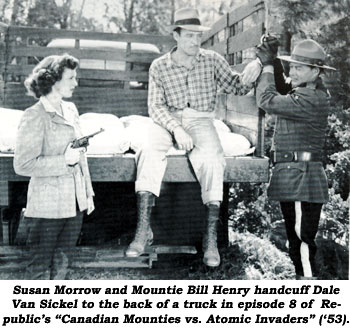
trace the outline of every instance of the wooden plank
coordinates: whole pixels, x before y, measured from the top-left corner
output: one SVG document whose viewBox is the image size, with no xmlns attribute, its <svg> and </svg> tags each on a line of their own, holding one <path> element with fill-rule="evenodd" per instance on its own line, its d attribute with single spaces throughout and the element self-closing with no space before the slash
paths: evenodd
<svg viewBox="0 0 350 331">
<path fill-rule="evenodd" d="M 151 63 L 155 59 L 161 55 L 156 53 L 153 54 L 146 51 L 142 53 L 136 52 L 132 52 L 128 56 L 125 51 L 121 50 L 109 51 L 103 51 L 96 49 L 86 49 L 64 48 L 60 48 L 32 46 L 12 46 L 9 53 L 12 56 L 23 57 L 27 57 L 31 56 L 36 57 L 45 57 L 51 55 L 58 55 L 68 53 L 73 56 L 79 59 L 93 59 L 102 60 L 119 61 L 123 61 L 143 63 Z"/>
<path fill-rule="evenodd" d="M 30 96 L 26 95 L 26 90 L 22 83 L 7 83 L 5 87 L 5 97 L 3 107 L 12 109 L 16 109 L 23 110 L 29 107 L 35 103 L 36 102 L 34 98 Z"/>
<path fill-rule="evenodd" d="M 238 113 L 238 115 L 239 116 L 243 116 L 239 114 L 246 114 L 252 116 L 258 117 L 259 113 L 258 108 L 256 103 L 256 99 L 254 95 L 238 96 L 231 93 L 227 95 L 227 104 L 226 102 L 227 110 L 227 115 L 233 115 L 233 113 Z M 231 122 L 232 121 L 227 118 L 226 119 Z M 257 126 L 255 128 L 257 131 Z"/>
<path fill-rule="evenodd" d="M 197 254 L 197 251 L 195 247 L 193 246 L 187 246 L 167 245 L 155 245 L 151 247 L 154 249 L 154 250 L 156 254 Z"/>
<path fill-rule="evenodd" d="M 223 56 L 225 56 L 227 52 L 227 42 L 226 40 L 219 43 L 217 43 L 212 46 L 206 47 L 206 49 L 213 50 L 217 52 Z"/>
<path fill-rule="evenodd" d="M 111 113 L 119 117 L 131 115 L 139 115 L 146 116 L 148 115 L 147 102 L 147 96 L 135 92 L 148 92 L 143 90 L 128 90 L 132 92 L 124 95 L 121 94 L 120 90 L 114 90 L 110 88 L 102 89 L 97 89 L 91 94 L 88 93 L 91 88 L 81 88 L 79 92 L 75 93 L 74 98 L 71 100 L 76 104 L 80 114 L 89 112 L 104 113 Z"/>
<path fill-rule="evenodd" d="M 16 262 L 11 261 L 7 263 L 1 263 L 0 265 L 0 271 L 3 272 L 9 272 L 19 270 L 26 268 L 26 267 L 28 263 L 25 261 L 14 261 Z M 1 259 L 0 261 L 1 262 Z"/>
<path fill-rule="evenodd" d="M 140 259 L 140 257 L 130 260 L 110 261 L 93 261 L 89 262 L 83 261 L 73 261 L 72 264 L 72 268 L 80 268 L 87 269 L 85 268 L 94 269 L 107 269 L 130 268 L 149 268 L 149 259 L 147 258 Z"/>
<path fill-rule="evenodd" d="M 138 90 L 138 89 L 126 91 L 117 90 L 112 87 L 108 93 L 114 92 L 118 98 L 118 100 L 124 96 L 125 98 L 130 99 L 138 100 L 139 99 L 147 99 L 148 94 L 148 90 Z M 7 83 L 6 86 L 7 93 L 10 93 L 14 97 L 18 97 L 22 94 L 23 95 L 26 91 L 26 90 L 22 83 Z M 99 93 L 99 90 L 94 87 L 89 87 L 84 86 L 80 87 L 77 87 L 73 94 L 80 93 L 80 89 L 85 94 Z M 31 98 L 33 105 L 37 100 L 32 97 Z M 106 88 L 105 85 L 101 90 Z M 15 109 L 20 109 L 18 108 L 12 108 Z M 74 94 L 73 97 L 74 100 Z"/>
<path fill-rule="evenodd" d="M 6 31 L 7 31 L 7 30 L 9 26 L 6 24 L 2 22 L 0 22 L 0 30 L 1 32 Z"/>
<path fill-rule="evenodd" d="M 202 39 L 202 43 L 204 43 L 213 36 L 219 32 L 224 29 L 228 26 L 228 14 L 225 14 L 220 18 L 212 25 L 210 30 L 204 33 Z"/>
<path fill-rule="evenodd" d="M 19 65 L 21 64 L 15 65 L 12 64 L 7 66 L 7 74 L 11 74 L 24 76 L 28 76 L 32 71 L 34 67 L 34 65 Z M 7 78 L 6 80 L 8 80 Z"/>
<path fill-rule="evenodd" d="M 126 91 L 112 87 L 111 88 L 105 87 L 95 88 L 97 87 L 78 87 L 70 100 L 76 104 L 80 114 L 88 112 L 107 113 L 112 113 L 119 117 L 133 114 L 134 115 L 148 115 L 147 102 L 148 90 L 132 90 Z M 36 102 L 34 98 L 26 95 L 26 91 L 22 83 L 8 83 L 6 89 L 6 97 L 4 107 L 23 110 L 31 106 Z"/>
<path fill-rule="evenodd" d="M 0 175 L 0 207 L 3 206 L 8 206 L 9 204 L 9 197 L 8 199 L 9 191 L 9 186 L 7 181 L 2 181 L 2 177 Z M 1 171 L 0 173 L 1 175 Z"/>
<path fill-rule="evenodd" d="M 95 88 L 81 87 L 76 92 L 72 100 L 76 105 L 80 114 L 88 112 L 107 113 L 111 113 L 119 117 L 131 115 L 141 115 L 146 116 L 148 115 L 147 100 L 147 90 L 130 90 L 123 92 L 122 90 L 118 90 L 111 88 Z"/>
<path fill-rule="evenodd" d="M 241 20 L 250 15 L 256 11 L 262 8 L 264 8 L 264 1 L 260 0 L 251 0 L 248 5 L 246 5 L 239 7 L 228 13 L 228 26 L 230 26 L 235 23 Z"/>
<path fill-rule="evenodd" d="M 258 137 L 256 145 L 256 153 L 255 153 L 257 157 L 263 157 L 265 152 L 264 141 L 265 143 L 265 112 L 261 109 L 259 109 L 259 116 L 258 129 L 258 133 L 257 137 Z"/>
<path fill-rule="evenodd" d="M 71 268 L 81 269 L 98 269 L 96 270 L 105 269 L 109 269 L 111 270 L 123 268 L 152 268 L 152 264 L 155 260 L 147 258 L 142 259 L 139 257 L 132 260 L 111 261 L 105 262 L 107 261 L 73 261 Z M 12 261 L 4 264 L 0 264 L 0 272 L 11 272 L 21 270 L 26 268 L 29 262 L 23 261 L 14 262 Z"/>
<path fill-rule="evenodd" d="M 133 155 L 101 156 L 95 156 L 89 155 L 88 160 L 92 181 L 99 182 L 133 182 L 136 178 L 136 167 Z M 226 168 L 224 178 L 225 182 L 268 182 L 268 158 L 258 158 L 247 156 L 245 157 L 225 157 L 226 163 Z M 169 156 L 166 172 L 164 178 L 164 182 L 197 182 L 196 178 L 187 157 L 183 156 Z M 16 175 L 13 169 L 13 155 L 6 154 L 0 154 L 0 166 L 1 171 L 0 176 L 2 180 L 11 181 L 28 181 L 29 178 Z"/>
<path fill-rule="evenodd" d="M 132 81 L 147 82 L 148 80 L 148 72 L 140 71 L 126 71 L 110 70 L 88 69 L 79 69 L 77 72 L 77 78 L 89 79 L 108 80 Z M 7 68 L 7 73 L 16 75 L 27 76 L 33 71 L 34 65 L 9 65 Z"/>
<path fill-rule="evenodd" d="M 151 268 L 153 262 L 157 261 L 157 256 L 153 250 L 137 258 L 126 258 L 124 254 L 126 247 L 117 247 L 107 250 L 102 250 L 98 247 L 76 247 L 72 263 L 72 268 L 110 269 L 123 268 Z M 30 254 L 26 247 L 5 246 L 1 246 L 0 251 L 6 251 L 8 254 L 0 253 L 0 271 L 12 271 L 26 268 Z"/>
<path fill-rule="evenodd" d="M 8 28 L 6 25 L 2 25 L 0 31 L 0 105 L 2 105 L 4 101 L 5 97 L 5 89 L 4 91 L 5 83 L 5 78 L 4 72 L 6 71 L 7 59 L 7 38 L 8 34 L 7 33 Z"/>
<path fill-rule="evenodd" d="M 136 180 L 136 167 L 134 157 L 126 157 L 122 155 L 102 158 L 98 157 L 88 157 L 88 161 L 92 180 L 95 181 L 119 181 L 123 182 L 134 181 Z"/>
<path fill-rule="evenodd" d="M 263 24 L 260 24 L 255 27 L 249 29 L 237 35 L 232 36 L 228 40 L 228 54 L 232 54 L 236 52 L 244 50 L 257 45 L 260 43 L 260 39 L 263 32 Z"/>
<path fill-rule="evenodd" d="M 134 71 L 127 71 L 105 70 L 101 70 L 83 69 L 79 69 L 78 72 L 78 78 L 91 79 L 112 80 L 131 81 L 148 82 L 148 72 Z"/>
<path fill-rule="evenodd" d="M 9 26 L 9 32 L 11 36 L 34 37 L 48 38 L 52 39 L 63 38 L 97 40 L 122 41 L 129 42 L 148 43 L 166 45 L 173 45 L 174 41 L 171 36 L 157 35 L 136 34 L 124 33 L 117 33 L 94 32 L 88 31 L 66 30 L 39 28 L 16 26 Z"/>
<path fill-rule="evenodd" d="M 5 246 L 9 245 L 10 241 L 10 230 L 9 228 L 10 224 L 9 220 L 5 219 L 4 216 L 4 208 L 1 208 L 0 206 L 0 218 L 2 229 L 2 242 Z"/>
<path fill-rule="evenodd" d="M 5 84 L 2 78 L 1 72 L 0 74 L 0 105 L 1 107 L 4 103 L 5 99 Z M 1 64 L 0 66 L 0 71 L 1 69 Z"/>
<path fill-rule="evenodd" d="M 28 249 L 23 247 L 15 246 L 0 246 L 0 258 L 3 258 L 7 256 L 27 256 L 28 254 Z"/>
<path fill-rule="evenodd" d="M 220 107 L 225 109 L 225 123 L 231 128 L 232 132 L 244 135 L 249 140 L 253 146 L 256 146 L 256 151 L 255 155 L 261 157 L 264 155 L 264 113 L 259 110 L 256 104 L 255 95 L 237 96 L 232 94 L 228 94 Z"/>
</svg>

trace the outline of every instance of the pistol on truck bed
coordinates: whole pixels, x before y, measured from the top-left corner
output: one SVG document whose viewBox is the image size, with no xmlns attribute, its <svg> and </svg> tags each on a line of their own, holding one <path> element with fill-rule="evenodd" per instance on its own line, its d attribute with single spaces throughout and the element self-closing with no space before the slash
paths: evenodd
<svg viewBox="0 0 350 331">
<path fill-rule="evenodd" d="M 89 144 L 89 139 L 93 137 L 98 134 L 103 133 L 101 132 L 105 131 L 102 127 L 100 130 L 96 132 L 86 136 L 80 137 L 82 138 L 75 139 L 72 143 L 72 148 L 76 148 L 87 147 Z"/>
</svg>

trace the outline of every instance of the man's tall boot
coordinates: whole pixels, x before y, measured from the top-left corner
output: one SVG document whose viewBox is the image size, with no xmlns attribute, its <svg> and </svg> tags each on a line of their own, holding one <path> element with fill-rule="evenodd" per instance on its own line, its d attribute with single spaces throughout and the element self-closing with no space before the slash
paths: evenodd
<svg viewBox="0 0 350 331">
<path fill-rule="evenodd" d="M 220 265 L 220 257 L 217 246 L 217 225 L 219 218 L 220 211 L 220 207 L 216 205 L 212 204 L 208 204 L 206 207 L 206 231 L 203 238 L 203 250 L 204 254 L 203 261 L 207 266 L 212 267 L 216 267 Z"/>
<path fill-rule="evenodd" d="M 143 254 L 147 245 L 151 245 L 153 240 L 153 233 L 151 229 L 150 222 L 150 218 L 155 199 L 155 197 L 152 193 L 148 192 L 137 192 L 137 224 L 136 231 L 134 239 L 126 250 L 125 255 L 128 257 L 137 257 Z"/>
</svg>

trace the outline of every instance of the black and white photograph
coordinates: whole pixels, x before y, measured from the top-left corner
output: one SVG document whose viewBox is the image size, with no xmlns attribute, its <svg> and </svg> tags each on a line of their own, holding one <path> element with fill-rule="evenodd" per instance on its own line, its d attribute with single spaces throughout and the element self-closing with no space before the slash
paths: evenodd
<svg viewBox="0 0 350 331">
<path fill-rule="evenodd" d="M 247 330 L 263 326 L 263 330 L 285 327 L 341 327 L 350 323 L 345 308 L 349 301 L 349 263 L 350 119 L 350 0 L 344 0 L 7 0 L 0 0 L 0 283 L 6 299 L 0 306 L 9 306 L 0 321 L 0 325 L 15 330 L 33 326 L 43 330 L 63 326 L 74 328 L 102 323 L 110 328 L 120 324 L 130 329 L 138 324 L 177 324 L 192 330 L 218 324 L 232 327 L 234 323 Z M 140 317 L 111 316 L 111 308 L 140 311 Z M 63 314 L 64 308 L 86 308 L 83 319 Z M 92 302 L 94 293 L 100 301 Z M 27 300 L 33 294 L 38 300 Z"/>
</svg>

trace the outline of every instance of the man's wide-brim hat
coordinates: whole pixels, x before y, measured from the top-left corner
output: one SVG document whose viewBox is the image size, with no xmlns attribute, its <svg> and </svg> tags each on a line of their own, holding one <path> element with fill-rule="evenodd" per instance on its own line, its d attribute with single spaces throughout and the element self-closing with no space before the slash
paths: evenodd
<svg viewBox="0 0 350 331">
<path fill-rule="evenodd" d="M 325 69 L 336 70 L 335 68 L 324 65 L 327 55 L 322 47 L 316 42 L 310 39 L 305 39 L 307 40 L 300 41 L 294 48 L 292 52 L 291 56 L 278 56 L 279 59 L 286 61 L 310 66 L 317 67 Z"/>
<path fill-rule="evenodd" d="M 210 28 L 205 26 L 201 25 L 201 22 L 199 18 L 199 14 L 197 10 L 193 8 L 182 8 L 175 12 L 174 17 L 174 24 L 170 26 L 170 30 L 172 31 L 177 28 L 180 28 L 192 31 L 202 32 L 210 30 Z"/>
</svg>

